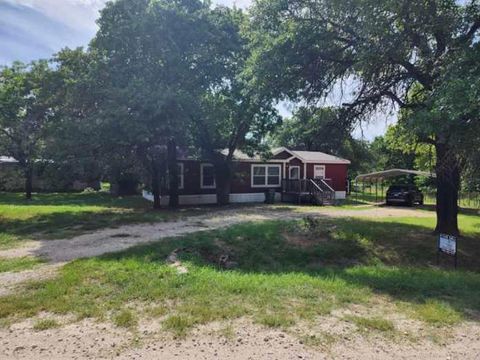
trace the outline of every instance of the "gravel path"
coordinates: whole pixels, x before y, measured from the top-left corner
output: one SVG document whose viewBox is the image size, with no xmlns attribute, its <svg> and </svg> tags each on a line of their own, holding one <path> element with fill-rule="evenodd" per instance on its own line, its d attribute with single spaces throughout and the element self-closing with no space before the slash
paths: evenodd
<svg viewBox="0 0 480 360">
<path fill-rule="evenodd" d="M 67 239 L 55 240 L 41 240 L 28 243 L 24 247 L 8 250 L 0 251 L 0 258 L 10 258 L 28 256 L 34 256 L 43 258 L 51 264 L 36 267 L 35 269 L 26 271 L 0 274 L 0 295 L 9 293 L 18 284 L 31 280 L 43 279 L 54 275 L 60 264 L 76 259 L 97 256 L 107 253 L 120 251 L 138 245 L 153 242 L 164 238 L 183 235 L 195 232 L 217 229 L 240 223 L 253 221 L 298 219 L 307 216 L 334 217 L 380 217 L 433 216 L 432 213 L 405 208 L 392 208 L 368 207 L 364 210 L 354 210 L 327 208 L 297 207 L 292 206 L 278 207 L 260 206 L 221 210 L 213 213 L 189 217 L 182 220 L 166 222 L 127 225 L 112 229 L 105 229 Z"/>
<path fill-rule="evenodd" d="M 425 330 L 413 336 L 419 336 L 418 340 L 384 337 L 378 332 L 367 333 L 358 330 L 352 325 L 332 317 L 326 320 L 326 331 L 313 333 L 306 329 L 305 334 L 312 334 L 321 341 L 319 345 L 310 346 L 290 332 L 262 327 L 241 319 L 234 321 L 228 334 L 224 335 L 225 324 L 213 323 L 198 326 L 193 330 L 191 335 L 184 339 L 176 339 L 163 331 L 159 320 L 142 321 L 136 334 L 108 323 L 95 322 L 89 318 L 78 322 L 68 322 L 59 328 L 37 331 L 33 329 L 34 322 L 30 319 L 13 325 L 8 329 L 0 329 L 0 359 L 79 359 L 162 360 L 186 359 L 197 360 L 223 359 L 236 360 L 280 360 L 361 359 L 370 360 L 401 359 L 450 360 L 455 359 L 478 360 L 480 355 L 480 326 L 476 323 L 468 323 L 457 326 L 444 335 L 440 343 L 430 340 Z M 292 332 L 305 332 L 294 328 Z M 48 314 L 43 315 L 48 318 L 53 317 Z"/>
</svg>

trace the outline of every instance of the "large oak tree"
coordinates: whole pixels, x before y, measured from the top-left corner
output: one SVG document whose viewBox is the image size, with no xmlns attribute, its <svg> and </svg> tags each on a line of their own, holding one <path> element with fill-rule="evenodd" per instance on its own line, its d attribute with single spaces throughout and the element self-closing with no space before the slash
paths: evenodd
<svg viewBox="0 0 480 360">
<path fill-rule="evenodd" d="M 475 116 L 472 112 L 461 114 L 446 107 L 439 109 L 438 104 L 452 98 L 451 93 L 446 97 L 440 97 L 439 92 L 446 92 L 456 80 L 447 74 L 459 58 L 472 58 L 472 52 L 476 51 L 480 26 L 480 10 L 478 2 L 474 0 L 467 3 L 453 0 L 424 0 L 420 1 L 400 0 L 267 0 L 258 0 L 252 11 L 252 42 L 255 50 L 251 62 L 257 75 L 257 85 L 270 89 L 272 96 L 278 98 L 300 99 L 311 102 L 320 100 L 343 81 L 350 83 L 350 98 L 345 105 L 351 121 L 358 121 L 382 107 L 394 105 L 400 108 L 425 113 L 409 125 L 422 141 L 433 144 L 436 150 L 437 198 L 437 232 L 458 233 L 458 193 L 461 169 L 458 135 L 467 135 Z M 470 110 L 478 98 L 478 93 L 461 102 Z"/>
<path fill-rule="evenodd" d="M 222 69 L 220 82 L 206 91 L 199 102 L 199 110 L 191 116 L 190 127 L 193 143 L 200 151 L 202 158 L 207 159 L 214 165 L 216 185 L 217 203 L 221 205 L 228 204 L 234 170 L 234 160 L 236 151 L 240 150 L 251 154 L 265 150 L 263 139 L 266 133 L 274 128 L 280 119 L 270 97 L 265 93 L 251 86 L 246 61 L 249 57 L 248 40 L 242 33 L 241 28 L 245 26 L 248 20 L 244 13 L 238 9 L 219 8 L 214 13 L 217 25 L 223 29 L 226 36 L 222 47 L 223 55 L 226 60 Z"/>
<path fill-rule="evenodd" d="M 99 30 L 91 45 L 90 51 L 96 55 L 98 78 L 103 81 L 97 85 L 104 90 L 98 99 L 99 104 L 96 116 L 101 119 L 106 128 L 111 130 L 107 133 L 111 144 L 118 144 L 120 148 L 127 147 L 138 156 L 150 176 L 155 209 L 160 207 L 160 183 L 168 168 L 171 207 L 178 204 L 178 182 L 176 158 L 177 145 L 186 143 L 187 122 L 204 92 L 221 81 L 225 59 L 223 47 L 228 47 L 228 43 L 224 43 L 224 30 L 215 20 L 214 12 L 207 3 L 196 0 L 161 0 L 119 0 L 107 3 L 98 21 Z"/>
</svg>

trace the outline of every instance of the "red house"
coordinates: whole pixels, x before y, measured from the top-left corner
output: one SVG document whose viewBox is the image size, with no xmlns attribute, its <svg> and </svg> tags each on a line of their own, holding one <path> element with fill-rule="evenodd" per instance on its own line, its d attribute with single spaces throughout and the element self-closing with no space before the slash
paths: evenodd
<svg viewBox="0 0 480 360">
<path fill-rule="evenodd" d="M 306 201 L 321 204 L 330 203 L 336 200 L 345 199 L 347 188 L 347 174 L 350 161 L 321 152 L 305 151 L 295 151 L 284 148 L 277 148 L 272 151 L 272 157 L 266 161 L 259 156 L 250 156 L 239 151 L 235 152 L 233 168 L 234 173 L 231 186 L 230 203 L 264 202 L 266 198 L 265 192 L 269 190 L 274 191 L 276 200 L 300 202 Z M 179 201 L 181 205 L 208 204 L 216 204 L 216 193 L 214 167 L 209 162 L 191 159 L 184 157 L 178 159 L 179 169 Z M 161 200 L 162 205 L 168 204 L 168 195 L 162 195 Z M 143 196 L 149 200 L 153 200 L 151 193 L 144 191 Z M 168 190 L 164 189 L 161 194 L 168 194 Z"/>
</svg>

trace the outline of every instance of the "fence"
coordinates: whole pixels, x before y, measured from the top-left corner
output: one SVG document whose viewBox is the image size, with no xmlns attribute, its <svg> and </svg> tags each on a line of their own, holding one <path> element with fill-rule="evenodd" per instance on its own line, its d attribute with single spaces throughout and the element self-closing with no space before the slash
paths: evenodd
<svg viewBox="0 0 480 360">
<path fill-rule="evenodd" d="M 459 198 L 458 203 L 460 207 L 465 208 L 480 209 L 480 192 L 459 192 Z M 433 191 L 423 191 L 424 197 L 424 203 L 429 204 L 436 204 L 436 193 Z"/>
<path fill-rule="evenodd" d="M 356 184 L 352 186 L 352 190 L 350 194 L 350 200 L 368 203 L 384 203 L 388 186 L 381 186 L 381 184 L 376 185 L 375 183 L 370 184 L 366 183 L 364 184 Z M 459 194 L 459 206 L 463 208 L 480 209 L 480 192 L 469 192 L 461 191 Z M 436 192 L 431 190 L 422 190 L 424 197 L 424 204 L 434 205 L 436 202 Z"/>
</svg>

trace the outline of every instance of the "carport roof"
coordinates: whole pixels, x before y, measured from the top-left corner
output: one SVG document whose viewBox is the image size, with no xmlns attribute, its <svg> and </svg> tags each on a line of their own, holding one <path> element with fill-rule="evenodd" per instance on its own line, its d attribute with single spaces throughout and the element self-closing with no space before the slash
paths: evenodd
<svg viewBox="0 0 480 360">
<path fill-rule="evenodd" d="M 373 181 L 382 180 L 386 178 L 396 177 L 403 175 L 413 175 L 429 177 L 437 177 L 434 173 L 423 171 L 412 170 L 402 169 L 391 169 L 387 170 L 358 175 L 355 179 L 357 181 Z"/>
</svg>

